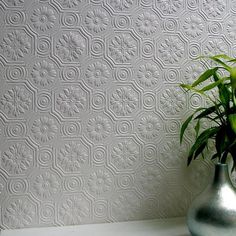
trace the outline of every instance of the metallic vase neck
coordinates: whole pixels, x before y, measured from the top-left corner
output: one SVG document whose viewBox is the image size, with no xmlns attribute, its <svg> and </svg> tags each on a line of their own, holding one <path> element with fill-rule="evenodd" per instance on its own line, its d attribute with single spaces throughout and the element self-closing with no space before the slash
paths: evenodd
<svg viewBox="0 0 236 236">
<path fill-rule="evenodd" d="M 228 164 L 224 164 L 218 163 L 215 165 L 215 172 L 213 181 L 213 185 L 219 185 L 228 183 L 229 184 L 231 183 L 230 176 L 229 178 Z"/>
</svg>

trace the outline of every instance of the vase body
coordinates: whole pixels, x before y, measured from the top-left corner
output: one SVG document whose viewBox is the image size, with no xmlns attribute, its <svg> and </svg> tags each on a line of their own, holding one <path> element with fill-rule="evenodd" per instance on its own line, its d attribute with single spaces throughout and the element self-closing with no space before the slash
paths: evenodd
<svg viewBox="0 0 236 236">
<path fill-rule="evenodd" d="M 194 200 L 189 209 L 187 217 L 187 223 L 190 233 L 194 236 L 236 236 L 236 193 L 235 189 L 232 184 L 229 175 L 228 168 L 228 164 L 215 164 L 215 172 L 213 182 Z"/>
</svg>

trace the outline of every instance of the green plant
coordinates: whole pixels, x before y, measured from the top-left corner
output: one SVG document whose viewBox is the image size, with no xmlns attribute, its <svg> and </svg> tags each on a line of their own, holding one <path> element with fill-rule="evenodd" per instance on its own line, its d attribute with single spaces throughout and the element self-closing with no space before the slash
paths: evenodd
<svg viewBox="0 0 236 236">
<path fill-rule="evenodd" d="M 189 165 L 191 161 L 197 158 L 201 155 L 204 157 L 203 153 L 208 146 L 209 140 L 213 139 L 214 141 L 216 153 L 210 159 L 214 159 L 218 158 L 218 162 L 222 163 L 226 163 L 227 158 L 231 157 L 233 161 L 233 165 L 232 170 L 236 168 L 236 65 L 235 67 L 236 59 L 225 55 L 215 55 L 217 56 L 201 57 L 197 59 L 205 59 L 213 61 L 217 66 L 208 69 L 197 78 L 191 85 L 187 84 L 181 84 L 180 86 L 189 92 L 190 91 L 200 94 L 211 101 L 211 105 L 208 107 L 202 107 L 195 110 L 185 121 L 181 126 L 180 137 L 180 141 L 182 144 L 183 137 L 187 127 L 194 119 L 196 122 L 195 128 L 196 136 L 194 143 L 189 151 L 187 164 Z M 202 118 L 210 121 L 211 127 L 201 132 L 200 131 Z M 216 96 L 213 99 L 208 93 L 212 90 L 217 90 Z M 222 72 L 227 75 L 222 76 Z M 207 85 L 203 85 L 207 82 Z"/>
</svg>

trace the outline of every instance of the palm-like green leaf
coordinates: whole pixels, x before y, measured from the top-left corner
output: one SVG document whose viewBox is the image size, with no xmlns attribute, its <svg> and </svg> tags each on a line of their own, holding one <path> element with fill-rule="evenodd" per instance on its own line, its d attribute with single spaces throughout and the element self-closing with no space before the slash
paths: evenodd
<svg viewBox="0 0 236 236">
<path fill-rule="evenodd" d="M 228 116 L 231 127 L 235 134 L 236 134 L 236 114 L 231 114 Z"/>
<path fill-rule="evenodd" d="M 218 81 L 211 83 L 210 84 L 206 86 L 199 90 L 202 92 L 208 91 L 211 90 L 216 87 L 223 83 L 224 81 L 229 80 L 231 80 L 227 77 L 223 78 L 218 80 Z"/>
<path fill-rule="evenodd" d="M 212 106 L 208 108 L 204 108 L 204 109 L 200 114 L 195 117 L 195 119 L 207 118 L 210 114 L 215 113 L 218 107 L 220 107 L 221 104 L 217 104 L 216 106 Z"/>
<path fill-rule="evenodd" d="M 211 160 L 213 160 L 217 158 L 218 158 L 218 153 L 215 153 L 211 158 Z"/>
<path fill-rule="evenodd" d="M 192 158 L 196 159 L 199 155 L 203 153 L 204 150 L 207 146 L 207 141 L 206 141 L 202 143 L 196 150 L 194 154 L 194 157 Z"/>
<path fill-rule="evenodd" d="M 220 100 L 222 103 L 222 104 L 226 110 L 227 111 L 229 111 L 230 105 L 230 101 L 231 93 L 227 87 L 226 88 L 225 84 L 221 84 L 217 87 L 219 87 L 219 96 Z"/>
<path fill-rule="evenodd" d="M 218 58 L 214 57 L 210 57 L 210 59 L 211 59 L 219 64 L 223 66 L 223 68 L 227 70 L 228 71 L 230 71 L 231 67 L 226 64 Z"/>
<path fill-rule="evenodd" d="M 224 152 L 228 146 L 229 144 L 229 142 L 226 131 L 226 127 L 222 126 L 220 126 L 218 131 L 216 135 L 215 142 L 216 140 L 216 148 L 218 155 L 219 158 L 221 158 L 221 156 Z"/>
<path fill-rule="evenodd" d="M 199 133 L 200 127 L 200 120 L 199 118 L 194 128 L 196 135 L 197 138 Z"/>
<path fill-rule="evenodd" d="M 233 58 L 225 54 L 220 54 L 213 56 L 214 58 L 223 59 L 228 61 L 233 59 Z"/>
<path fill-rule="evenodd" d="M 194 87 L 201 83 L 205 81 L 215 74 L 215 73 L 219 68 L 220 67 L 216 67 L 212 69 L 209 69 L 206 71 L 201 75 L 200 76 L 192 85 L 192 87 Z"/>
<path fill-rule="evenodd" d="M 214 106 L 205 107 L 195 111 L 192 115 L 188 117 L 181 127 L 180 140 L 182 143 L 183 136 L 189 124 L 195 119 L 197 122 L 194 128 L 196 133 L 196 137 L 194 143 L 191 148 L 188 155 L 188 165 L 201 154 L 203 155 L 205 149 L 208 148 L 208 143 L 209 139 L 215 139 L 216 152 L 212 157 L 212 159 L 219 158 L 220 163 L 225 163 L 228 156 L 232 157 L 234 163 L 233 168 L 236 168 L 236 65 L 235 67 L 236 58 L 232 58 L 224 54 L 221 54 L 213 56 L 202 56 L 197 59 L 204 59 L 211 60 L 217 63 L 219 66 L 208 69 L 203 73 L 191 84 L 181 84 L 180 86 L 189 92 L 189 91 L 197 93 L 209 99 Z M 201 123 L 200 122 L 203 118 L 213 122 L 215 126 L 205 130 L 199 134 Z M 217 88 L 218 96 L 212 98 L 207 92 L 214 90 Z M 218 72 L 220 68 L 228 72 L 229 76 L 225 77 L 221 76 Z M 204 82 L 208 83 L 204 86 L 202 86 Z"/>
<path fill-rule="evenodd" d="M 185 130 L 186 130 L 194 115 L 195 114 L 193 114 L 189 116 L 185 121 L 181 127 L 180 136 L 180 143 L 182 143 L 184 132 L 185 134 Z"/>
<path fill-rule="evenodd" d="M 234 58 L 231 57 L 225 54 L 216 54 L 218 55 L 210 56 L 200 56 L 195 59 L 195 60 L 202 59 L 214 58 L 219 59 L 223 59 L 227 61 L 227 62 L 234 59 Z"/>
<path fill-rule="evenodd" d="M 207 143 L 209 139 L 210 138 L 211 138 L 218 132 L 219 128 L 220 127 L 212 127 L 202 132 L 197 138 L 195 142 L 190 150 L 188 157 L 188 161 L 187 164 L 189 165 L 191 162 L 194 156 L 194 154 L 205 142 Z"/>
<path fill-rule="evenodd" d="M 228 71 L 230 71 L 231 67 L 229 65 L 225 64 L 229 61 L 233 60 L 234 59 L 224 54 L 218 54 L 220 55 L 210 56 L 201 56 L 196 59 L 208 59 L 212 60 L 217 63 L 221 65 L 221 66 Z M 226 63 L 224 62 L 220 59 L 228 60 L 227 61 Z"/>
<path fill-rule="evenodd" d="M 190 85 L 186 84 L 180 84 L 181 87 L 185 89 L 187 89 L 187 91 L 191 90 L 192 91 L 200 94 L 204 96 L 206 96 L 203 91 L 200 90 L 195 88 Z"/>
<path fill-rule="evenodd" d="M 196 111 L 188 117 L 182 125 L 181 127 L 180 136 L 180 143 L 182 143 L 184 133 L 188 126 L 191 121 L 196 113 L 205 108 L 199 108 L 197 109 L 196 110 Z"/>
</svg>

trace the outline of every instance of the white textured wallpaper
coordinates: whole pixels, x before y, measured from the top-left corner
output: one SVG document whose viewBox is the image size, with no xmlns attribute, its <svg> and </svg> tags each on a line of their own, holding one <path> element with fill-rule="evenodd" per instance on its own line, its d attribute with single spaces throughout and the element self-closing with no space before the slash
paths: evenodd
<svg viewBox="0 0 236 236">
<path fill-rule="evenodd" d="M 59 0 L 0 0 L 0 207 L 1 211 L 0 224 L 1 228 L 13 228 L 107 222 L 179 216 L 184 215 L 192 198 L 204 188 L 211 176 L 211 165 L 207 162 L 195 162 L 186 169 L 186 155 L 194 135 L 193 129 L 189 130 L 181 147 L 179 143 L 179 133 L 181 122 L 193 109 L 206 104 L 198 94 L 188 95 L 177 86 L 181 82 L 191 82 L 207 67 L 193 59 L 202 54 L 216 54 L 227 53 L 235 57 L 236 23 L 236 1 L 230 0 Z"/>
</svg>

